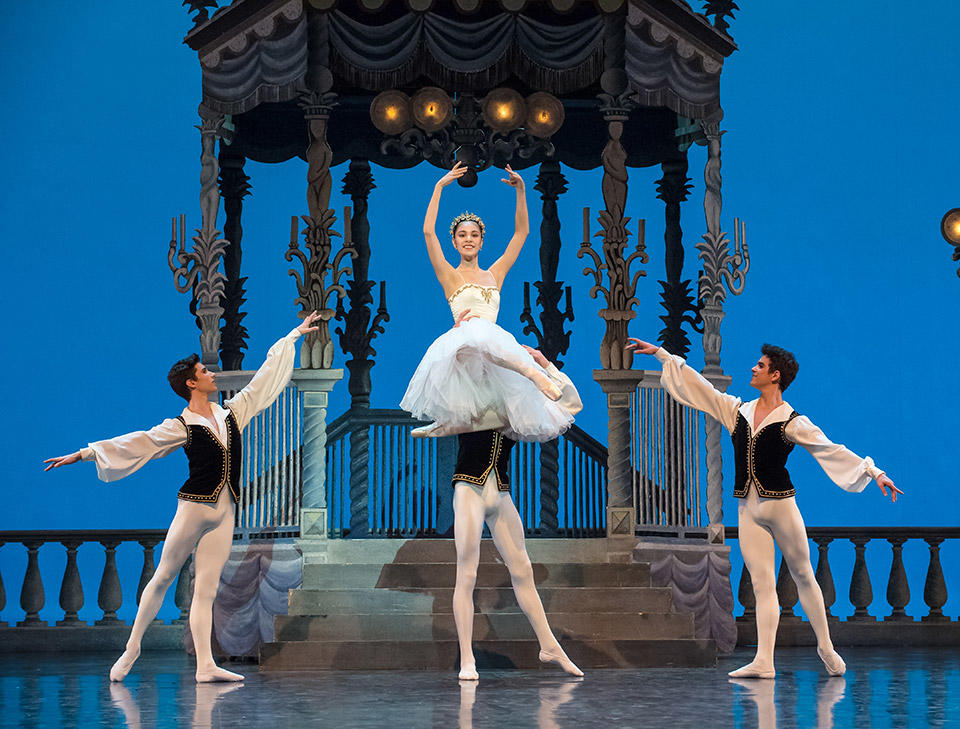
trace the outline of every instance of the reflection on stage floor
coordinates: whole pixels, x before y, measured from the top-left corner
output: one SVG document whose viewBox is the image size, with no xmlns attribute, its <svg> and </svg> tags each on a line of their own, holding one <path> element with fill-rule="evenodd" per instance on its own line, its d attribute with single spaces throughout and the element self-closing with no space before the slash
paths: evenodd
<svg viewBox="0 0 960 729">
<path fill-rule="evenodd" d="M 294 727 L 482 729 L 620 727 L 712 728 L 716 727 L 801 728 L 960 727 L 960 650 L 845 649 L 848 672 L 844 678 L 827 678 L 813 649 L 782 649 L 777 652 L 779 674 L 776 680 L 732 681 L 725 672 L 750 660 L 745 650 L 722 658 L 717 668 L 620 670 L 593 670 L 583 679 L 574 679 L 554 670 L 483 672 L 480 682 L 458 682 L 454 673 L 417 672 L 260 674 L 254 664 L 230 666 L 248 676 L 243 684 L 195 685 L 190 660 L 176 652 L 145 654 L 124 684 L 110 684 L 106 677 L 113 654 L 7 655 L 0 666 L 0 727 L 181 727 L 204 728 L 248 726 Z"/>
</svg>

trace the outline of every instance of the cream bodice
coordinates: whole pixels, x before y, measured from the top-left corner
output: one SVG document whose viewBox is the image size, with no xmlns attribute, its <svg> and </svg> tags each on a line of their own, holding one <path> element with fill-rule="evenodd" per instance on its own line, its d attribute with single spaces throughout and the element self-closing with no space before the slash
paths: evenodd
<svg viewBox="0 0 960 729">
<path fill-rule="evenodd" d="M 448 299 L 454 318 L 458 317 L 465 309 L 470 309 L 469 317 L 478 317 L 495 323 L 498 315 L 500 299 L 500 290 L 494 286 L 488 286 L 472 283 L 467 283 L 459 287 Z"/>
</svg>

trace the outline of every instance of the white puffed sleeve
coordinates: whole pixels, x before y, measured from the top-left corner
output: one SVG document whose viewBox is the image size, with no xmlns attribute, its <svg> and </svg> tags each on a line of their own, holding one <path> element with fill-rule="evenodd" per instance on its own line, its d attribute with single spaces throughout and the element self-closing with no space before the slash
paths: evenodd
<svg viewBox="0 0 960 729">
<path fill-rule="evenodd" d="M 789 440 L 803 447 L 811 453 L 828 476 L 841 488 L 850 492 L 862 492 L 871 480 L 885 473 L 874 465 L 874 461 L 869 457 L 863 458 L 854 453 L 843 445 L 834 443 L 827 438 L 821 429 L 816 426 L 805 416 L 797 416 L 785 427 L 784 432 Z"/>
<path fill-rule="evenodd" d="M 186 444 L 187 440 L 187 429 L 183 422 L 177 419 L 167 419 L 158 425 L 146 431 L 137 431 L 106 440 L 91 443 L 80 451 L 82 461 L 95 461 L 99 479 L 106 482 L 116 481 L 129 475 L 138 470 L 150 460 L 163 457 Z"/>
<path fill-rule="evenodd" d="M 742 402 L 740 398 L 728 395 L 718 390 L 700 374 L 686 364 L 683 358 L 669 353 L 661 346 L 654 355 L 662 365 L 661 384 L 674 399 L 683 404 L 704 412 L 713 417 L 732 433 L 736 425 L 738 411 Z"/>
<path fill-rule="evenodd" d="M 298 329 L 294 329 L 289 333 L 272 345 L 267 354 L 264 362 L 247 385 L 234 396 L 223 404 L 233 412 L 240 430 L 244 429 L 253 417 L 266 408 L 280 395 L 290 379 L 294 366 L 297 340 L 301 335 Z"/>
</svg>

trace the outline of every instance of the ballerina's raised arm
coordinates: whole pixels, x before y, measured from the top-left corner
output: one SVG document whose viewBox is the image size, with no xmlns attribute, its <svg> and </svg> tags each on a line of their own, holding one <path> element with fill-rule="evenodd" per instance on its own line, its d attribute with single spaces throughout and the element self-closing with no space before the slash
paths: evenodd
<svg viewBox="0 0 960 729">
<path fill-rule="evenodd" d="M 504 168 L 510 177 L 500 180 L 516 189 L 517 197 L 515 219 L 515 231 L 504 252 L 488 269 L 494 276 L 498 286 L 502 288 L 505 277 L 516 261 L 529 233 L 529 219 L 525 195 L 525 185 L 521 176 L 508 165 Z"/>
<path fill-rule="evenodd" d="M 457 162 L 453 168 L 449 171 L 436 183 L 426 211 L 423 227 L 423 231 L 429 258 L 438 279 L 446 294 L 453 291 L 460 283 L 460 278 L 454 268 L 446 259 L 436 233 L 436 222 L 442 189 L 461 177 L 469 168 L 461 162 Z"/>
</svg>

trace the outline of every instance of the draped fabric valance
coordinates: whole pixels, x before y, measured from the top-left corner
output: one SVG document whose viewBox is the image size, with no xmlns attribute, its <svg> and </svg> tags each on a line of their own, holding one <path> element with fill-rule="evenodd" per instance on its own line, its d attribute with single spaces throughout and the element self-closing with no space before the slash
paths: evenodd
<svg viewBox="0 0 960 729">
<path fill-rule="evenodd" d="M 628 14 L 625 43 L 625 66 L 629 87 L 641 105 L 666 107 L 684 116 L 692 118 L 706 118 L 720 109 L 719 88 L 722 64 L 664 26 L 644 15 L 635 5 L 630 5 Z"/>
<path fill-rule="evenodd" d="M 522 15 L 502 13 L 488 20 L 470 22 L 449 18 L 433 13 L 409 13 L 387 24 L 367 25 L 339 11 L 329 13 L 330 61 L 335 75 L 349 84 L 374 91 L 402 86 L 424 75 L 439 86 L 461 90 L 486 90 L 512 74 L 524 79 L 529 86 L 559 94 L 571 92 L 592 84 L 603 70 L 603 19 L 599 15 L 569 25 L 551 25 Z"/>
<path fill-rule="evenodd" d="M 462 19 L 437 12 L 407 12 L 385 23 L 376 15 L 352 15 L 340 10 L 320 11 L 296 0 L 292 0 L 271 17 L 202 50 L 204 103 L 222 113 L 241 114 L 265 102 L 289 101 L 309 85 L 309 78 L 333 78 L 333 90 L 348 88 L 374 94 L 389 88 L 404 88 L 423 80 L 450 91 L 485 92 L 514 76 L 531 89 L 546 90 L 561 97 L 583 91 L 591 97 L 602 73 L 609 67 L 623 67 L 633 95 L 643 106 L 666 107 L 687 117 L 705 118 L 719 109 L 719 83 L 722 58 L 653 16 L 635 2 L 628 3 L 626 17 L 598 14 L 578 20 L 558 16 L 549 22 L 520 13 L 500 13 L 483 20 Z"/>
</svg>

